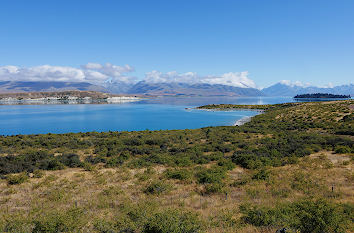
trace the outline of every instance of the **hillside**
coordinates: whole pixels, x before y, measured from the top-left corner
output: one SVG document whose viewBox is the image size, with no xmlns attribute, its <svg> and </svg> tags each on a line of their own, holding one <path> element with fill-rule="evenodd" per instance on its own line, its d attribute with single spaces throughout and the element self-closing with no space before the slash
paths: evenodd
<svg viewBox="0 0 354 233">
<path fill-rule="evenodd" d="M 5 232 L 216 232 L 273 232 L 286 226 L 288 232 L 354 232 L 353 218 L 354 206 L 353 198 L 354 100 L 317 103 L 297 103 L 255 106 L 221 105 L 211 105 L 199 108 L 229 110 L 242 108 L 263 109 L 264 113 L 256 116 L 243 126 L 213 127 L 191 130 L 146 131 L 134 132 L 80 133 L 6 136 L 0 138 L 0 174 L 5 178 L 0 181 L 0 231 Z"/>
</svg>

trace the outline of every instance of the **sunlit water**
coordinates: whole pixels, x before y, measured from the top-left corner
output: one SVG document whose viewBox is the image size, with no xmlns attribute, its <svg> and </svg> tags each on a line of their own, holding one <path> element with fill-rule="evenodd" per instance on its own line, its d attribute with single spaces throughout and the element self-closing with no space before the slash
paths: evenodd
<svg viewBox="0 0 354 233">
<path fill-rule="evenodd" d="M 177 129 L 191 129 L 211 126 L 232 125 L 238 120 L 244 117 L 254 116 L 258 113 L 254 111 L 213 111 L 195 110 L 185 109 L 207 104 L 229 103 L 230 104 L 268 104 L 290 102 L 294 101 L 290 98 L 271 98 L 267 97 L 247 98 L 198 98 L 166 97 L 146 100 L 134 103 L 116 104 L 79 104 L 71 105 L 67 104 L 45 105 L 0 105 L 0 134 L 5 135 L 28 134 L 82 132 L 95 131 L 99 132 L 106 131 L 123 131 Z"/>
</svg>

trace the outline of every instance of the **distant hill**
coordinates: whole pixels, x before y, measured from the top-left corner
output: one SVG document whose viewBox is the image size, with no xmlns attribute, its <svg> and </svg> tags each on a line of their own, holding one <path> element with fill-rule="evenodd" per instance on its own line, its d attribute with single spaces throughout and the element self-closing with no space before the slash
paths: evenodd
<svg viewBox="0 0 354 233">
<path fill-rule="evenodd" d="M 129 89 L 127 93 L 134 94 L 159 95 L 180 96 L 263 96 L 263 94 L 260 90 L 253 88 L 243 88 L 231 86 L 216 84 L 214 85 L 201 83 L 197 84 L 177 83 L 149 83 L 142 81 L 136 84 Z"/>
<path fill-rule="evenodd" d="M 34 82 L 4 81 L 0 83 L 0 93 L 36 92 L 53 92 L 73 90 L 86 91 L 94 91 L 107 92 L 117 94 L 127 94 L 150 95 L 187 96 L 261 96 L 264 94 L 256 88 L 243 88 L 224 85 L 198 84 L 176 83 L 149 83 L 142 81 L 135 84 L 117 83 L 106 83 L 101 86 L 95 85 L 85 82 Z"/>
<path fill-rule="evenodd" d="M 290 85 L 282 83 L 278 83 L 276 84 L 271 86 L 267 88 L 262 89 L 262 92 L 267 96 L 294 96 L 300 94 L 322 93 L 336 94 L 345 95 L 349 95 L 353 96 L 354 94 L 354 84 L 344 85 L 338 86 L 331 88 L 323 88 L 312 86 L 306 87 L 295 85 Z"/>
<path fill-rule="evenodd" d="M 84 91 L 97 91 L 106 92 L 105 88 L 101 86 L 95 85 L 85 82 L 34 82 L 14 81 L 2 81 L 0 84 L 0 93 L 4 93 L 27 92 L 37 92 L 60 91 L 75 90 Z"/>
<path fill-rule="evenodd" d="M 305 87 L 297 85 L 290 85 L 283 83 L 278 83 L 267 88 L 261 90 L 254 88 L 246 88 L 217 84 L 212 84 L 200 83 L 194 84 L 173 82 L 163 83 L 150 83 L 145 81 L 141 81 L 137 83 L 109 82 L 102 84 L 102 86 L 96 85 L 86 82 L 35 82 L 13 81 L 0 81 L 0 93 L 38 92 L 45 92 L 66 91 L 71 90 L 76 91 L 95 91 L 119 94 L 151 95 L 166 96 L 290 96 L 292 97 L 299 94 L 324 93 L 346 95 L 354 96 L 354 84 L 338 86 L 331 88 L 321 88 L 312 86 L 308 87 Z"/>
</svg>

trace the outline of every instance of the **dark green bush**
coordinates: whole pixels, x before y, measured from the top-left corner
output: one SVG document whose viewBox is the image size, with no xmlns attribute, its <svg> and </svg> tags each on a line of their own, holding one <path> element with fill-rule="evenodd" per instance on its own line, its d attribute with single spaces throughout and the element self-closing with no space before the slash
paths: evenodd
<svg viewBox="0 0 354 233">
<path fill-rule="evenodd" d="M 75 167 L 80 167 L 82 166 L 82 162 L 80 160 L 79 156 L 77 154 L 71 153 L 65 153 L 60 156 L 58 156 L 59 161 L 66 166 L 74 168 Z"/>
<path fill-rule="evenodd" d="M 171 189 L 171 185 L 165 183 L 161 181 L 157 181 L 150 183 L 144 190 L 144 192 L 148 194 L 152 194 L 159 195 L 170 190 Z"/>
<path fill-rule="evenodd" d="M 53 157 L 54 158 L 45 159 L 47 160 L 42 160 L 39 164 L 39 168 L 43 170 L 60 170 L 65 168 L 64 164 L 61 163 L 57 158 Z"/>
<path fill-rule="evenodd" d="M 220 159 L 217 164 L 217 165 L 226 169 L 227 170 L 233 170 L 231 169 L 235 168 L 235 164 L 229 159 Z"/>
<path fill-rule="evenodd" d="M 186 181 L 186 180 L 190 180 L 192 176 L 192 174 L 189 170 L 185 169 L 168 169 L 167 171 L 166 169 L 165 176 L 169 179 L 174 179 Z"/>
</svg>

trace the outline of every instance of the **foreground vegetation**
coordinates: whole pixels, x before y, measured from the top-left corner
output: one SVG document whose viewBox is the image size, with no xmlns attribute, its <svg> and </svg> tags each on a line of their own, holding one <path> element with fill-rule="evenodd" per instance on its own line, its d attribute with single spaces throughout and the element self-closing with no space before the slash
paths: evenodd
<svg viewBox="0 0 354 233">
<path fill-rule="evenodd" d="M 250 122 L 238 127 L 213 127 L 191 130 L 90 133 L 2 136 L 0 140 L 0 174 L 3 178 L 0 182 L 0 232 L 238 232 L 273 232 L 286 227 L 288 232 L 354 232 L 353 217 L 353 204 L 354 100 L 316 103 L 298 103 L 254 106 L 236 105 L 207 105 L 199 108 L 229 110 L 242 108 L 264 110 L 263 114 L 257 115 Z"/>
</svg>

